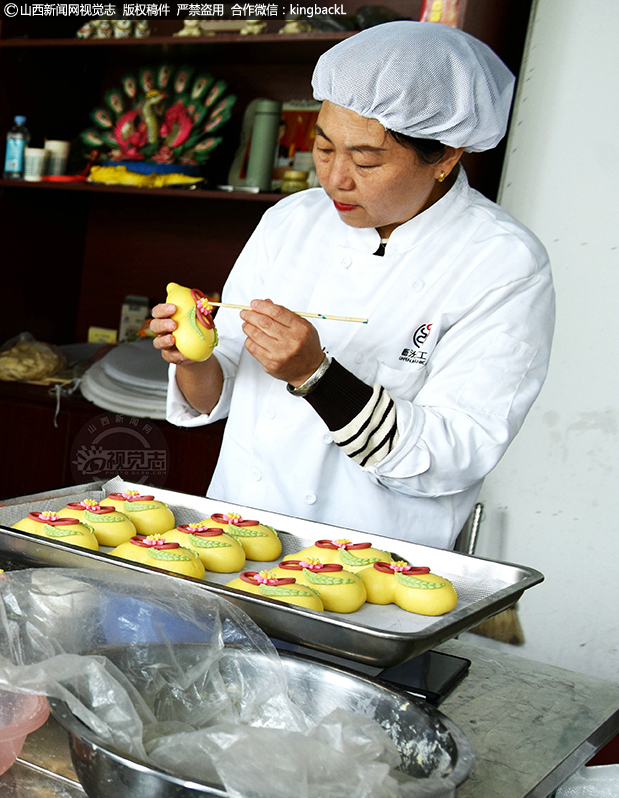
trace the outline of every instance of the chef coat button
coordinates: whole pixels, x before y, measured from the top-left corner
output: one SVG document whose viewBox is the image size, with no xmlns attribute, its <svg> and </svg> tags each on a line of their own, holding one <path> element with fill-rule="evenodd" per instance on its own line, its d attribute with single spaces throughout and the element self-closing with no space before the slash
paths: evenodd
<svg viewBox="0 0 619 798">
<path fill-rule="evenodd" d="M 255 481 L 257 482 L 261 480 L 262 479 L 262 475 L 259 469 L 257 468 L 253 468 L 250 473 L 251 478 Z"/>
<path fill-rule="evenodd" d="M 327 445 L 331 444 L 333 441 L 333 439 L 329 433 L 324 433 L 322 436 L 322 441 Z"/>
<path fill-rule="evenodd" d="M 412 283 L 411 288 L 413 292 L 420 292 L 423 288 L 425 283 L 421 280 L 417 280 Z"/>
<path fill-rule="evenodd" d="M 309 492 L 305 495 L 304 499 L 307 504 L 313 504 L 316 502 L 317 498 L 316 494 Z"/>
<path fill-rule="evenodd" d="M 359 364 L 363 363 L 366 359 L 366 355 L 364 353 L 360 352 L 355 356 L 354 361 L 355 363 Z"/>
<path fill-rule="evenodd" d="M 352 262 L 352 259 L 350 255 L 343 255 L 340 260 L 340 263 L 343 268 L 349 268 Z"/>
<path fill-rule="evenodd" d="M 275 411 L 270 407 L 269 407 L 265 409 L 264 413 L 264 417 L 267 419 L 271 420 L 275 418 Z"/>
</svg>

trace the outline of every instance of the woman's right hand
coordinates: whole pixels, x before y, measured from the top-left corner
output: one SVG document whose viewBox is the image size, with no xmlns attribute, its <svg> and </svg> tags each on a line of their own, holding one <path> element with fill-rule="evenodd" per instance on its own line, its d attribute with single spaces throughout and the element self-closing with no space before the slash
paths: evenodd
<svg viewBox="0 0 619 798">
<path fill-rule="evenodd" d="M 176 310 L 176 305 L 169 303 L 162 303 L 155 306 L 152 310 L 152 319 L 150 323 L 150 329 L 156 336 L 153 341 L 154 347 L 160 351 L 164 359 L 169 363 L 178 365 L 192 364 L 196 362 L 187 358 L 177 349 L 175 339 L 172 333 L 177 329 L 178 324 L 172 317 Z"/>
</svg>

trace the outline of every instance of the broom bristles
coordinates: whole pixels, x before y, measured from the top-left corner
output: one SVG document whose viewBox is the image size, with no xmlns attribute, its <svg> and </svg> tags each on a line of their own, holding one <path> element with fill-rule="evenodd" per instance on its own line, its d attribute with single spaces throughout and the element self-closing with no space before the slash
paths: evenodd
<svg viewBox="0 0 619 798">
<path fill-rule="evenodd" d="M 523 632 L 516 608 L 511 607 L 484 621 L 480 624 L 470 630 L 471 633 L 496 640 L 513 645 L 523 645 L 525 641 Z"/>
</svg>

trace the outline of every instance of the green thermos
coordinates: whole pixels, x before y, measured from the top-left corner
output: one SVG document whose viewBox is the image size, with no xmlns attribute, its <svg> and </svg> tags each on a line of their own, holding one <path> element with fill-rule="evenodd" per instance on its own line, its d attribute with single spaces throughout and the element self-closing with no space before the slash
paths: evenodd
<svg viewBox="0 0 619 798">
<path fill-rule="evenodd" d="M 252 131 L 250 149 L 247 167 L 246 186 L 257 186 L 260 191 L 270 191 L 272 187 L 273 172 L 276 149 L 278 144 L 282 102 L 268 99 L 261 99 L 257 102 Z"/>
</svg>

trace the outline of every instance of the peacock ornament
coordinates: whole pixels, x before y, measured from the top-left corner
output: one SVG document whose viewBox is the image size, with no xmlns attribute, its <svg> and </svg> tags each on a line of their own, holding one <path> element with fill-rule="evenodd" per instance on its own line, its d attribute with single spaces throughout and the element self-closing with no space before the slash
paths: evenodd
<svg viewBox="0 0 619 798">
<path fill-rule="evenodd" d="M 236 98 L 234 94 L 227 94 L 227 84 L 208 73 L 200 73 L 194 76 L 192 67 L 181 67 L 175 70 L 171 65 L 166 64 L 156 68 L 141 68 L 137 76 L 128 74 L 121 81 L 121 87 L 108 90 L 104 97 L 104 106 L 93 109 L 91 119 L 95 126 L 84 130 L 80 135 L 82 141 L 89 149 L 91 160 L 114 162 L 136 162 L 143 161 L 165 164 L 202 165 L 224 138 L 215 135 L 230 117 Z"/>
</svg>

